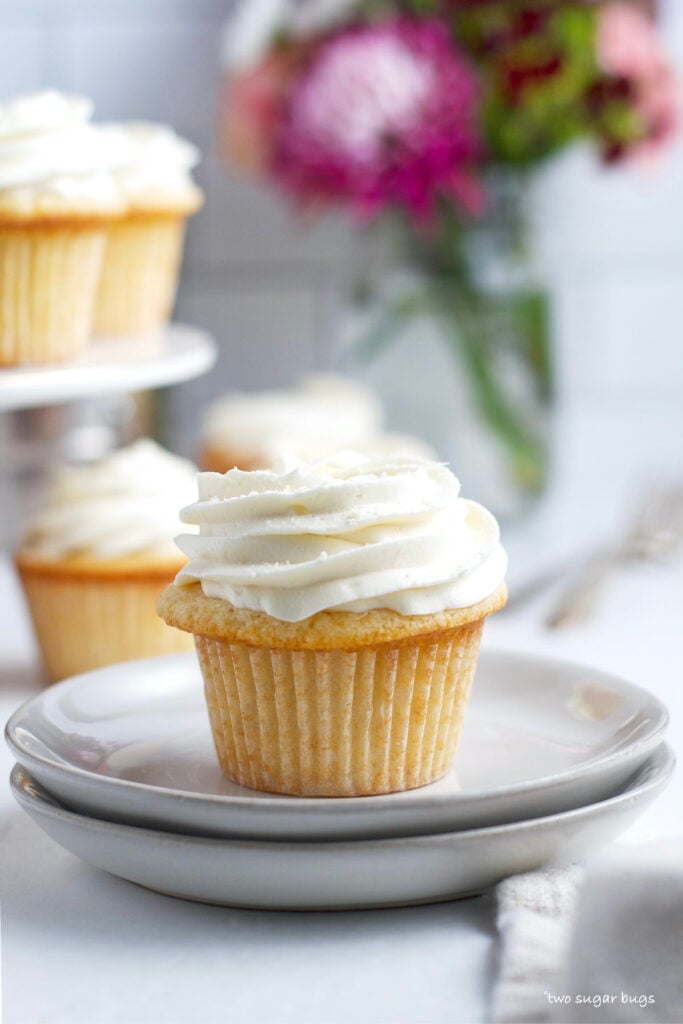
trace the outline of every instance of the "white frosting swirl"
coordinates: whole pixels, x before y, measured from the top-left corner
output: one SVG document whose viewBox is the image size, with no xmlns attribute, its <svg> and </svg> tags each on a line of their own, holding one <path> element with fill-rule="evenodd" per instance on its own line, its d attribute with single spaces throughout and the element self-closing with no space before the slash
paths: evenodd
<svg viewBox="0 0 683 1024">
<path fill-rule="evenodd" d="M 166 451 L 151 440 L 144 439 L 90 464 L 63 467 L 54 480 L 51 506 L 30 524 L 26 539 L 29 549 L 44 556 L 57 558 L 77 554 L 106 559 L 139 553 L 166 558 L 177 558 L 178 552 L 173 540 L 181 526 L 177 509 L 196 496 L 196 470 L 193 464 Z"/>
<path fill-rule="evenodd" d="M 92 102 L 82 97 L 65 95 L 51 90 L 19 97 L 0 106 L 0 190 L 42 187 L 67 198 L 83 193 L 96 198 L 118 195 L 116 185 L 107 172 L 129 159 L 130 146 L 125 140 L 112 138 L 88 122 L 92 112 Z"/>
<path fill-rule="evenodd" d="M 199 149 L 175 133 L 169 126 L 146 122 L 126 122 L 103 125 L 101 130 L 105 138 L 128 152 L 128 158 L 115 172 L 116 181 L 125 199 L 130 202 L 141 201 L 154 201 L 158 204 L 163 198 L 182 199 L 199 194 L 190 173 L 200 160 Z"/>
<path fill-rule="evenodd" d="M 203 433 L 208 443 L 241 454 L 246 459 L 259 461 L 267 466 L 284 453 L 292 453 L 310 461 L 325 457 L 342 449 L 359 447 L 380 429 L 382 410 L 374 394 L 355 381 L 332 374 L 311 374 L 303 379 L 298 387 L 287 391 L 268 391 L 230 394 L 219 400 L 210 408 Z"/>
<path fill-rule="evenodd" d="M 57 132 L 75 125 L 85 123 L 92 116 L 93 104 L 89 99 L 80 96 L 63 94 L 55 90 L 44 90 L 17 97 L 0 105 L 0 140 Z"/>
<path fill-rule="evenodd" d="M 203 593 L 292 623 L 327 609 L 358 611 L 382 608 L 412 616 L 471 606 L 493 593 L 505 577 L 506 561 L 495 518 L 481 506 L 459 497 L 459 482 L 445 466 L 436 463 L 401 460 L 374 461 L 347 451 L 316 465 L 285 459 L 272 471 L 245 472 L 235 469 L 226 474 L 199 474 L 199 501 L 181 512 L 182 521 L 199 525 L 199 536 L 183 535 L 176 541 L 190 560 L 175 580 L 180 586 L 200 581 Z"/>
</svg>

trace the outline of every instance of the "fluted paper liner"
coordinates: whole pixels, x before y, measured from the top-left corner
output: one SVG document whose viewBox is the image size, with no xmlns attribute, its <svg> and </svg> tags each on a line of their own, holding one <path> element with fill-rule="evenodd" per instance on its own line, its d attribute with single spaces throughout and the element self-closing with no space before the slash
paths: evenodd
<svg viewBox="0 0 683 1024">
<path fill-rule="evenodd" d="M 420 787 L 443 776 L 451 765 L 458 745 L 475 669 L 484 617 L 437 638 L 351 651 L 337 650 L 321 651 L 258 647 L 200 635 L 195 636 L 217 756 L 225 774 L 241 785 L 260 790 L 306 796 L 351 796 L 377 794 Z"/>
<path fill-rule="evenodd" d="M 47 675 L 52 682 L 113 663 L 158 655 L 184 652 L 192 649 L 192 637 L 166 625 L 156 614 L 156 599 L 173 574 L 165 578 L 152 574 L 148 577 L 95 578 L 42 571 L 20 563 L 18 567 Z"/>
<path fill-rule="evenodd" d="M 47 224 L 43 226 L 0 226 L 0 365 L 38 364 L 67 361 L 76 357 L 85 348 L 89 335 L 93 302 L 101 265 L 105 234 L 103 225 L 74 222 L 73 224 Z"/>
<path fill-rule="evenodd" d="M 170 317 L 176 294 L 185 228 L 186 216 L 154 214 L 149 216 L 134 215 L 112 223 L 108 230 L 103 262 L 95 303 L 93 318 L 93 334 L 103 336 L 149 332 L 163 325 Z"/>
</svg>

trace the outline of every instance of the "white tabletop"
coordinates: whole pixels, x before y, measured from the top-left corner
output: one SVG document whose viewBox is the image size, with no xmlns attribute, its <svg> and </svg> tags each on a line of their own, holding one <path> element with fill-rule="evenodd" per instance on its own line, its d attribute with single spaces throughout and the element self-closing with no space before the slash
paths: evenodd
<svg viewBox="0 0 683 1024">
<path fill-rule="evenodd" d="M 371 1024 L 485 1022 L 495 963 L 495 934 L 490 896 L 428 907 L 368 912 L 299 914 L 233 910 L 193 904 L 154 894 L 84 865 L 54 844 L 15 806 L 5 782 L 0 790 L 0 836 L 2 840 L 1 912 L 5 1024 L 207 1024 L 229 1021 L 233 1024 L 316 1024 L 354 1021 Z M 670 741 L 683 752 L 683 689 L 680 683 L 682 563 L 664 568 L 633 567 L 623 571 L 613 583 L 592 625 L 552 634 L 540 627 L 540 611 L 548 605 L 547 595 L 521 611 L 497 616 L 487 625 L 486 645 L 553 653 L 613 671 L 649 688 L 668 704 L 672 713 Z M 17 584 L 5 563 L 0 566 L 0 716 L 4 719 L 40 686 L 31 635 Z M 625 842 L 676 834 L 683 791 L 680 772 L 665 794 L 625 837 Z M 538 527 L 530 526 L 517 538 L 509 537 L 513 566 L 534 568 L 530 552 L 538 550 Z M 3 747 L 1 771 L 8 775 L 12 758 Z"/>
</svg>

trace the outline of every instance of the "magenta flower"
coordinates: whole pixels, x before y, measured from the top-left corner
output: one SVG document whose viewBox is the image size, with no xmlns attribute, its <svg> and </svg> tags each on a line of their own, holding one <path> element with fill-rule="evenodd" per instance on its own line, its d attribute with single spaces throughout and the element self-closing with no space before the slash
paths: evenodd
<svg viewBox="0 0 683 1024">
<path fill-rule="evenodd" d="M 274 146 L 274 173 L 284 188 L 304 202 L 348 202 L 360 217 L 368 219 L 391 205 L 406 208 L 417 221 L 428 221 L 438 195 L 452 195 L 470 214 L 482 211 L 484 193 L 473 170 L 480 150 L 476 126 L 478 91 L 476 78 L 455 48 L 445 26 L 434 20 L 402 17 L 378 24 L 357 25 L 322 42 L 291 93 Z"/>
</svg>

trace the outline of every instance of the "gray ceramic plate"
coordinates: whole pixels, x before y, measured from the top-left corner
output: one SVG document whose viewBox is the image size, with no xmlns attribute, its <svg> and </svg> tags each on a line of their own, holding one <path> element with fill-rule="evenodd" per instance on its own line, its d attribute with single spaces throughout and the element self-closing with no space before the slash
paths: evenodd
<svg viewBox="0 0 683 1024">
<path fill-rule="evenodd" d="M 645 809 L 670 778 L 674 763 L 672 751 L 663 744 L 617 795 L 608 800 L 557 815 L 502 826 L 434 835 L 352 842 L 282 843 L 194 837 L 126 826 L 82 816 L 66 810 L 35 783 L 24 769 L 16 765 L 11 782 L 15 797 L 32 818 L 56 842 L 88 863 L 153 890 L 187 899 L 234 906 L 271 909 L 358 909 L 435 902 L 481 892 L 508 875 L 554 863 L 577 860 L 618 835 Z"/>
<path fill-rule="evenodd" d="M 595 670 L 542 657 L 486 651 L 481 656 L 461 746 L 454 770 L 443 780 L 422 789 L 376 797 L 336 799 L 306 799 L 263 794 L 231 784 L 219 771 L 212 746 L 198 668 L 193 654 L 117 665 L 66 681 L 43 692 L 17 711 L 7 726 L 7 740 L 19 763 L 66 807 L 93 816 L 131 824 L 200 835 L 277 840 L 349 839 L 414 835 L 482 827 L 557 813 L 612 796 L 661 742 L 668 716 L 663 705 L 642 689 Z"/>
</svg>

